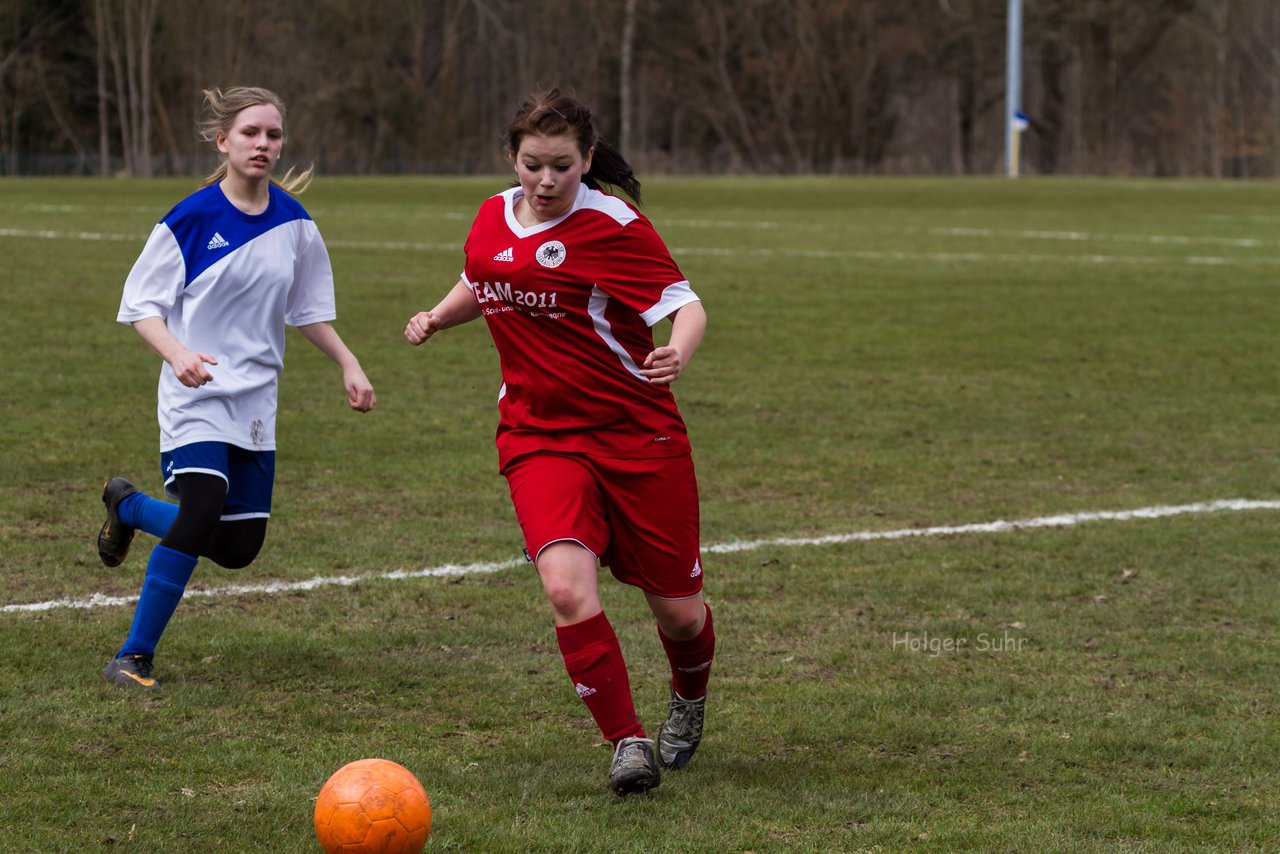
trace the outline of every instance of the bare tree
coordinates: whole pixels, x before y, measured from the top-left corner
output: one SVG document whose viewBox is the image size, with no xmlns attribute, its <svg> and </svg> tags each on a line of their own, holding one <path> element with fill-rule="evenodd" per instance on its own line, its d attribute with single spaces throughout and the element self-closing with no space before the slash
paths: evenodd
<svg viewBox="0 0 1280 854">
<path fill-rule="evenodd" d="M 93 7 L 95 26 L 95 35 L 97 83 L 98 146 L 99 174 L 104 177 L 110 174 L 110 155 L 107 74 L 106 26 L 104 0 L 94 0 Z"/>
<path fill-rule="evenodd" d="M 45 53 L 52 53 L 59 37 L 74 21 L 75 9 L 68 3 L 43 3 L 14 1 L 0 7 L 0 155 L 4 155 L 9 174 L 17 174 L 21 136 L 19 123 L 25 113 L 39 105 L 47 107 L 47 90 L 41 85 L 44 79 L 41 63 L 46 60 Z M 56 118 L 53 126 L 59 127 Z"/>
<path fill-rule="evenodd" d="M 632 83 L 637 0 L 625 0 L 624 17 L 621 39 L 621 53 L 619 79 L 619 106 L 620 122 L 619 143 L 622 152 L 630 152 L 632 145 L 633 115 Z"/>
<path fill-rule="evenodd" d="M 95 5 L 95 27 L 99 52 L 109 57 L 115 92 L 115 102 L 126 172 L 141 175 L 153 175 L 152 152 L 152 39 L 159 9 L 159 0 L 119 0 L 115 2 L 98 1 Z M 101 98 L 106 87 L 100 84 L 98 92 Z"/>
<path fill-rule="evenodd" d="M 65 163 L 86 163 L 93 148 L 103 175 L 116 155 L 129 174 L 202 170 L 215 158 L 193 134 L 203 87 L 244 84 L 273 87 L 290 103 L 288 157 L 330 172 L 429 171 L 485 172 L 503 169 L 501 132 L 519 97 L 537 86 L 568 85 L 595 105 L 600 130 L 647 170 L 872 173 L 982 173 L 996 170 L 1002 150 L 1004 4 L 985 0 L 525 0 L 386 0 L 361 6 L 346 0 L 229 0 L 213 3 L 142 0 L 5 0 L 0 3 L 0 151 L 6 171 L 39 167 L 31 154 L 56 154 Z M 1026 0 L 1024 106 L 1033 119 L 1022 162 L 1033 172 L 1176 175 L 1280 175 L 1280 3 L 1268 0 Z"/>
</svg>

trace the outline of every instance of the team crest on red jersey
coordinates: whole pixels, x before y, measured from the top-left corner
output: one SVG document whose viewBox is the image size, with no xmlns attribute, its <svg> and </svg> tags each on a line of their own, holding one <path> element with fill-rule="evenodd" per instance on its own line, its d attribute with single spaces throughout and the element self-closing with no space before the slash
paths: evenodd
<svg viewBox="0 0 1280 854">
<path fill-rule="evenodd" d="M 563 243 L 552 240 L 544 243 L 538 247 L 535 257 L 539 264 L 545 267 L 552 268 L 560 266 L 566 258 L 566 250 Z"/>
</svg>

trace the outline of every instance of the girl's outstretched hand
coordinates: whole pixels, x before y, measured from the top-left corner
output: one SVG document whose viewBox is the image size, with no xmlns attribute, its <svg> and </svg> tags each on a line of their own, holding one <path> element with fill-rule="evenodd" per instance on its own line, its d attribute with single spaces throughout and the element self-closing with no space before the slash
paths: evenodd
<svg viewBox="0 0 1280 854">
<path fill-rule="evenodd" d="M 361 412 L 367 412 L 373 409 L 376 404 L 376 395 L 371 384 L 361 369 L 357 367 L 344 370 L 344 385 L 347 391 L 349 406 L 354 410 Z"/>
<path fill-rule="evenodd" d="M 413 316 L 406 327 L 404 335 L 410 343 L 416 346 L 422 344 L 440 329 L 440 322 L 438 317 L 430 311 L 423 311 Z"/>
</svg>

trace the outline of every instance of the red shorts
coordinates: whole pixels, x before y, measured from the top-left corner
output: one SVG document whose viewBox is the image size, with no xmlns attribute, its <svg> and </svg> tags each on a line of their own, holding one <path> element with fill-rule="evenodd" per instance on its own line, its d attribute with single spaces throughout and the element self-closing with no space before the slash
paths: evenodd
<svg viewBox="0 0 1280 854">
<path fill-rule="evenodd" d="M 504 471 L 528 552 L 534 560 L 548 544 L 565 540 L 577 542 L 597 556 L 618 580 L 660 597 L 673 599 L 693 597 L 702 591 L 697 485 L 692 459 L 689 455 L 649 459 L 614 459 L 576 454 L 541 452 L 516 458 Z"/>
</svg>

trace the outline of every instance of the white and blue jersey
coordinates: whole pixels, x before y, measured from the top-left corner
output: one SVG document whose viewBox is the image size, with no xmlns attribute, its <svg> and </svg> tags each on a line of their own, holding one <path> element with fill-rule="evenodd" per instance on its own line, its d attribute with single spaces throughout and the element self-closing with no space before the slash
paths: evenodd
<svg viewBox="0 0 1280 854">
<path fill-rule="evenodd" d="M 155 227 L 126 281 L 117 320 L 126 325 L 151 316 L 164 319 L 171 334 L 187 349 L 212 355 L 219 363 L 205 366 L 214 379 L 196 389 L 183 386 L 167 363 L 160 370 L 158 401 L 161 453 L 196 442 L 223 442 L 252 451 L 274 451 L 278 380 L 285 349 L 285 325 L 302 326 L 336 318 L 333 277 L 327 250 L 314 222 L 296 199 L 272 184 L 267 210 L 258 215 L 245 214 L 229 202 L 217 183 L 201 189 L 175 206 Z"/>
</svg>

